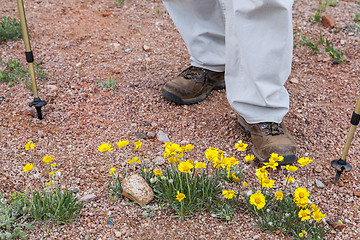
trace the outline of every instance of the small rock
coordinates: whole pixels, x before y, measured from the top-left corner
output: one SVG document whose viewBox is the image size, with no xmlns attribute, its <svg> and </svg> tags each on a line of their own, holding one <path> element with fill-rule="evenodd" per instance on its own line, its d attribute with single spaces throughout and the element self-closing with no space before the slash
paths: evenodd
<svg viewBox="0 0 360 240">
<path fill-rule="evenodd" d="M 340 40 L 340 45 L 345 45 L 346 41 L 344 40 Z"/>
<path fill-rule="evenodd" d="M 89 194 L 85 195 L 78 200 L 82 201 L 92 201 L 96 199 L 98 197 L 94 194 Z"/>
<path fill-rule="evenodd" d="M 137 137 L 141 139 L 146 139 L 147 137 L 145 134 L 141 133 L 137 133 L 135 134 L 136 136 Z"/>
<path fill-rule="evenodd" d="M 319 181 L 321 180 L 315 179 L 315 183 L 318 188 L 323 188 L 326 186 L 322 183 L 324 182 Z"/>
<path fill-rule="evenodd" d="M 343 181 L 339 181 L 338 185 L 339 187 L 343 187 L 344 186 L 344 182 Z"/>
<path fill-rule="evenodd" d="M 113 13 L 109 12 L 104 12 L 106 13 L 102 13 L 103 18 L 104 17 L 107 17 L 111 15 Z"/>
<path fill-rule="evenodd" d="M 324 170 L 323 169 L 321 165 L 317 165 L 314 170 L 315 172 L 320 173 Z"/>
<path fill-rule="evenodd" d="M 290 81 L 290 83 L 297 84 L 299 83 L 299 80 L 296 78 L 292 78 L 288 81 Z"/>
<path fill-rule="evenodd" d="M 41 130 L 38 130 L 37 134 L 41 136 L 39 137 L 42 137 L 46 134 Z"/>
<path fill-rule="evenodd" d="M 123 234 L 119 231 L 114 230 L 116 231 L 114 231 L 115 237 L 120 238 L 122 235 Z"/>
<path fill-rule="evenodd" d="M 277 231 L 276 229 L 276 233 L 278 236 L 281 232 L 281 230 L 279 228 Z"/>
<path fill-rule="evenodd" d="M 57 91 L 58 89 L 59 88 L 55 85 L 48 85 L 46 86 L 49 90 L 53 91 Z"/>
<path fill-rule="evenodd" d="M 135 123 L 131 123 L 131 127 L 136 127 L 138 125 Z"/>
<path fill-rule="evenodd" d="M 163 165 L 165 163 L 165 159 L 161 156 L 157 156 L 153 161 L 155 164 L 159 165 Z"/>
<path fill-rule="evenodd" d="M 123 190 L 122 195 L 126 197 L 131 200 L 133 200 L 133 198 L 138 202 L 145 205 L 151 202 L 154 198 L 154 193 L 150 186 L 147 183 L 139 174 L 134 174 L 126 178 L 122 179 L 121 184 L 122 182 Z M 131 195 L 133 197 L 130 197 L 130 193 Z"/>
<path fill-rule="evenodd" d="M 123 50 L 126 54 L 127 53 L 131 51 L 131 48 L 127 46 L 123 48 Z"/>
<path fill-rule="evenodd" d="M 326 14 L 324 15 L 323 15 L 321 19 L 322 19 L 322 23 L 324 27 L 331 29 L 334 28 L 335 24 L 335 21 L 330 14 Z"/>
<path fill-rule="evenodd" d="M 158 140 L 164 143 L 169 142 L 170 142 L 170 140 L 168 136 L 162 131 L 160 130 L 157 135 Z"/>
<path fill-rule="evenodd" d="M 255 235 L 253 239 L 260 239 L 262 237 L 259 235 Z"/>
<path fill-rule="evenodd" d="M 148 131 L 147 136 L 149 139 L 154 139 L 156 137 L 156 133 L 154 132 L 149 132 Z"/>
<path fill-rule="evenodd" d="M 360 191 L 354 191 L 353 194 L 354 196 L 359 197 L 360 197 Z"/>
<path fill-rule="evenodd" d="M 149 46 L 145 45 L 144 44 L 143 49 L 145 52 L 149 52 L 151 49 Z"/>
</svg>

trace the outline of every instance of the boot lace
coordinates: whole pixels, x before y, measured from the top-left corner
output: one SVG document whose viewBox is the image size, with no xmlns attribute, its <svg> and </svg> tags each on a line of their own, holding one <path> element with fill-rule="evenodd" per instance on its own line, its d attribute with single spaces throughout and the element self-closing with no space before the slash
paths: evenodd
<svg viewBox="0 0 360 240">
<path fill-rule="evenodd" d="M 206 70 L 198 67 L 190 66 L 190 67 L 184 70 L 180 75 L 182 75 L 184 78 L 189 79 L 196 81 L 199 80 L 203 80 L 205 79 L 204 76 L 206 74 Z"/>
<path fill-rule="evenodd" d="M 266 130 L 267 130 L 264 134 L 265 136 L 272 135 L 279 135 L 284 134 L 284 133 L 280 124 L 279 123 L 269 122 L 261 126 L 261 129 Z"/>
</svg>

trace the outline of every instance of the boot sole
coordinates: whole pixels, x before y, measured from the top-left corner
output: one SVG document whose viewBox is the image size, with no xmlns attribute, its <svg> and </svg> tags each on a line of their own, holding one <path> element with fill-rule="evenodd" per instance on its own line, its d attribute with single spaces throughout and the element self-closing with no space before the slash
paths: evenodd
<svg viewBox="0 0 360 240">
<path fill-rule="evenodd" d="M 215 85 L 207 91 L 200 95 L 196 97 L 187 99 L 184 99 L 170 92 L 163 88 L 162 89 L 162 95 L 169 100 L 182 105 L 189 105 L 193 104 L 198 103 L 206 99 L 209 94 L 210 94 L 212 90 L 221 90 L 225 89 L 225 81 L 223 80 L 224 81 L 220 81 Z"/>
<path fill-rule="evenodd" d="M 249 126 L 245 120 L 241 117 L 239 117 L 238 120 L 239 126 L 248 137 L 251 138 L 251 134 L 249 128 Z M 283 161 L 279 162 L 278 161 L 279 165 L 283 165 L 294 164 L 292 163 L 296 162 L 296 155 L 292 154 L 288 154 L 290 155 L 281 155 L 284 157 Z M 263 163 L 269 162 L 269 158 L 271 157 L 266 158 L 266 159 L 261 157 L 256 151 L 254 147 L 253 145 L 252 150 L 253 153 L 259 161 Z"/>
</svg>

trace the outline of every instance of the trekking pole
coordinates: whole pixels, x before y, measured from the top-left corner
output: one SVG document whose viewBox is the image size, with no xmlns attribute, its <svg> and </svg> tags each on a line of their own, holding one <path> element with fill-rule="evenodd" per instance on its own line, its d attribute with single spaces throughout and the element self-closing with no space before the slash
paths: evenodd
<svg viewBox="0 0 360 240">
<path fill-rule="evenodd" d="M 335 184 L 337 184 L 340 178 L 341 174 L 344 170 L 347 172 L 351 170 L 352 168 L 350 164 L 346 162 L 346 157 L 348 153 L 352 139 L 353 139 L 356 128 L 360 121 L 360 95 L 357 101 L 355 109 L 352 115 L 350 123 L 352 123 L 351 124 L 346 141 L 341 158 L 337 160 L 333 160 L 330 165 L 335 168 L 337 171 L 336 170 L 335 180 Z"/>
<path fill-rule="evenodd" d="M 41 120 L 42 118 L 41 107 L 45 105 L 46 105 L 46 101 L 41 100 L 38 95 L 37 87 L 36 82 L 34 66 L 34 59 L 30 44 L 29 36 L 26 19 L 24 7 L 23 0 L 17 0 L 18 9 L 22 31 L 23 39 L 25 46 L 25 51 L 26 59 L 28 63 L 29 71 L 32 83 L 32 89 L 34 97 L 34 101 L 29 104 L 30 107 L 35 106 L 37 113 L 39 119 Z"/>
</svg>

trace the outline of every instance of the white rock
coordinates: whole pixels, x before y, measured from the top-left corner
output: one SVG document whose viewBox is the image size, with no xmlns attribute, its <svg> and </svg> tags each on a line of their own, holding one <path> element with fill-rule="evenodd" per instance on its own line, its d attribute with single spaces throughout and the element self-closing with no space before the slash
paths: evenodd
<svg viewBox="0 0 360 240">
<path fill-rule="evenodd" d="M 325 186 L 320 180 L 316 179 L 315 178 L 315 183 L 318 188 L 324 188 Z"/>
<path fill-rule="evenodd" d="M 164 143 L 169 142 L 170 142 L 170 140 L 168 136 L 162 131 L 160 130 L 157 135 L 158 140 Z"/>
<path fill-rule="evenodd" d="M 96 199 L 98 197 L 94 194 L 87 194 L 89 195 L 85 195 L 78 200 L 82 201 L 91 201 Z"/>
</svg>

